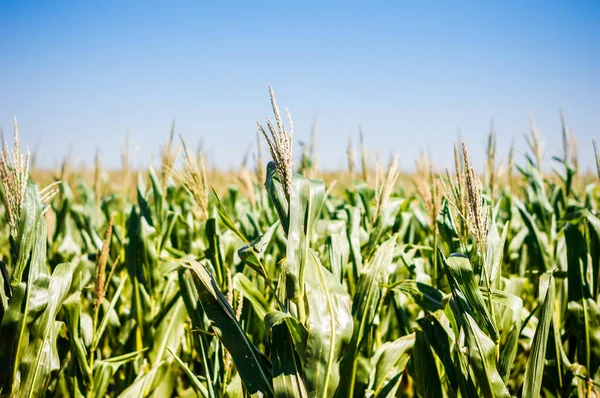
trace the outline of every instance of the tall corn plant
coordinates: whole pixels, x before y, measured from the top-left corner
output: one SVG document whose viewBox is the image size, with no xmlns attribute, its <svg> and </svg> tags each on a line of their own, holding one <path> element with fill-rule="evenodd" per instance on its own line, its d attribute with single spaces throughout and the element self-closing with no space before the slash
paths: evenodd
<svg viewBox="0 0 600 398">
<path fill-rule="evenodd" d="M 425 162 L 415 180 L 419 194 L 411 194 L 400 183 L 396 160 L 383 173 L 380 165 L 370 171 L 363 142 L 363 178 L 335 191 L 292 171 L 292 124 L 285 127 L 271 91 L 275 119 L 258 130 L 266 138 L 273 162 L 262 162 L 254 174 L 240 172 L 241 186 L 217 184 L 211 193 L 203 153 L 193 154 L 183 145 L 183 170 L 177 170 L 172 147 L 173 129 L 163 155 L 163 170 L 140 173 L 131 194 L 108 194 L 84 180 L 69 179 L 39 193 L 27 176 L 27 156 L 5 148 L 0 167 L 6 227 L 0 234 L 6 244 L 0 276 L 0 354 L 7 371 L 1 373 L 1 395 L 238 397 L 243 396 L 391 397 L 400 396 L 595 396 L 599 383 L 599 259 L 598 182 L 579 176 L 573 138 L 563 121 L 563 154 L 555 159 L 555 175 L 544 174 L 541 135 L 532 123 L 529 152 L 514 177 L 499 164 L 494 133 L 489 136 L 485 177 L 481 184 L 465 148 L 455 147 L 455 172 L 440 176 Z M 313 173 L 311 151 L 304 153 L 299 172 Z M 59 192 L 48 207 L 53 191 Z"/>
<path fill-rule="evenodd" d="M 194 282 L 195 293 L 214 332 L 227 350 L 238 371 L 246 391 L 251 395 L 260 394 L 266 396 L 305 396 L 332 397 L 339 383 L 339 363 L 342 353 L 352 334 L 352 317 L 350 311 L 350 298 L 338 279 L 322 265 L 318 254 L 313 250 L 315 225 L 323 204 L 325 190 L 322 182 L 309 180 L 299 175 L 292 175 L 291 161 L 292 153 L 292 130 L 288 131 L 284 128 L 272 90 L 271 97 L 276 123 L 267 120 L 269 134 L 260 127 L 267 140 L 274 161 L 267 165 L 265 188 L 278 216 L 277 224 L 283 231 L 285 246 L 284 257 L 277 261 L 277 266 L 270 275 L 260 260 L 263 236 L 239 250 L 238 256 L 260 276 L 271 289 L 278 304 L 275 310 L 262 311 L 261 317 L 268 335 L 268 358 L 255 346 L 240 324 L 230 303 L 219 289 L 219 284 L 208 270 L 220 266 L 213 261 L 204 264 L 193 262 L 188 265 Z M 243 239 L 248 241 L 231 221 L 223 205 L 219 203 L 222 220 Z M 199 311 L 190 302 L 187 310 Z M 252 289 L 246 286 L 246 294 Z M 266 234 L 274 233 L 271 228 Z M 198 319 L 198 327 L 203 323 Z"/>
<path fill-rule="evenodd" d="M 190 264 L 182 275 L 191 293 L 187 303 L 189 313 L 199 313 L 194 326 L 204 330 L 199 338 L 203 358 L 208 357 L 216 335 L 237 368 L 243 389 L 251 394 L 287 396 L 393 396 L 415 393 L 420 396 L 495 396 L 552 394 L 559 395 L 575 391 L 585 395 L 594 392 L 594 381 L 587 369 L 596 369 L 594 331 L 581 322 L 597 323 L 595 283 L 588 282 L 588 274 L 595 275 L 594 251 L 597 234 L 596 217 L 570 199 L 575 191 L 564 178 L 562 188 L 542 180 L 539 165 L 528 159 L 530 167 L 521 168 L 526 183 L 523 203 L 511 191 L 500 189 L 493 158 L 489 161 L 485 187 L 481 186 L 463 146 L 463 161 L 457 161 L 456 180 L 447 175 L 445 200 L 439 200 L 439 189 L 432 172 L 427 172 L 427 184 L 421 192 L 426 212 L 422 213 L 420 200 L 394 197 L 395 167 L 385 176 L 377 173 L 375 190 L 360 182 L 346 190 L 345 201 L 323 196 L 321 184 L 291 173 L 291 132 L 285 130 L 272 95 L 275 120 L 264 129 L 274 161 L 267 166 L 265 187 L 277 219 L 266 207 L 261 210 L 262 223 L 254 219 L 257 213 L 248 212 L 249 225 L 238 207 L 216 199 L 220 222 L 245 244 L 236 252 L 243 266 L 235 268 L 232 284 L 221 279 L 223 263 L 217 258 Z M 213 397 L 219 382 L 229 384 L 224 393 L 233 395 L 237 379 L 206 369 L 213 376 L 208 383 L 196 378 L 199 390 Z M 244 317 L 231 299 L 233 289 L 241 293 L 253 311 Z M 533 135 L 531 147 L 539 151 L 538 135 Z M 345 319 L 351 319 L 352 327 L 342 328 Z M 262 224 L 262 233 L 248 226 Z M 495 139 L 489 149 L 495 159 Z M 320 357 L 310 351 L 318 346 Z M 545 196 L 548 189 L 555 192 L 552 197 Z M 432 231 L 440 236 L 430 241 Z"/>
<path fill-rule="evenodd" d="M 70 264 L 59 264 L 53 270 L 49 269 L 46 259 L 46 221 L 44 217 L 48 201 L 54 193 L 52 186 L 40 192 L 28 177 L 29 153 L 22 155 L 19 146 L 18 128 L 15 120 L 14 148 L 9 152 L 6 144 L 0 160 L 0 174 L 2 178 L 3 197 L 7 221 L 10 229 L 11 254 L 9 263 L 0 263 L 2 279 L 0 293 L 0 357 L 4 367 L 0 381 L 0 390 L 3 395 L 30 397 L 43 395 L 50 384 L 52 375 L 60 368 L 60 360 L 57 349 L 57 339 L 62 323 L 56 319 L 71 286 L 73 276 Z"/>
</svg>

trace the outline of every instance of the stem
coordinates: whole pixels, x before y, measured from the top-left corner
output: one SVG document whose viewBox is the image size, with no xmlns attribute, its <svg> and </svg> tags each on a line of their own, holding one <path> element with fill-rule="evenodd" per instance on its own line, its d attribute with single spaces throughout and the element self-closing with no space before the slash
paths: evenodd
<svg viewBox="0 0 600 398">
<path fill-rule="evenodd" d="M 434 286 L 439 289 L 439 282 L 438 267 L 437 246 L 437 229 L 438 228 L 434 229 L 433 246 L 433 266 Z"/>
<path fill-rule="evenodd" d="M 493 323 L 496 324 L 495 313 L 493 303 L 493 294 L 492 292 L 490 276 L 488 276 L 486 265 L 485 256 L 481 255 L 482 260 L 483 274 L 486 284 L 488 295 L 488 306 L 490 311 L 490 315 Z M 497 354 L 497 360 L 499 359 L 500 351 L 500 344 L 499 339 L 497 342 L 498 348 L 496 352 Z"/>
<path fill-rule="evenodd" d="M 209 397 L 216 397 L 213 386 L 214 381 L 208 366 L 208 360 L 205 347 L 204 336 L 199 335 L 195 337 L 197 337 L 200 347 L 200 352 L 202 360 L 202 365 L 203 365 L 207 381 L 207 386 L 209 393 Z"/>
<path fill-rule="evenodd" d="M 334 360 L 334 348 L 336 343 L 335 334 L 336 331 L 334 318 L 333 307 L 330 298 L 328 289 L 326 284 L 321 266 L 317 263 L 317 269 L 319 276 L 320 281 L 322 286 L 325 293 L 326 300 L 326 304 L 328 308 L 329 313 L 330 329 L 330 343 L 328 360 L 326 372 L 330 374 Z M 323 398 L 327 397 L 329 378 L 325 379 L 325 385 L 323 389 Z M 356 355 L 354 360 L 356 361 Z M 305 298 L 302 296 L 303 300 Z M 317 256 L 313 254 L 315 257 Z"/>
<path fill-rule="evenodd" d="M 348 393 L 348 397 L 350 397 L 350 398 L 354 396 L 354 388 L 356 376 L 358 362 L 357 361 L 357 355 L 354 355 L 353 358 L 351 375 L 350 376 L 350 381 Z"/>
<path fill-rule="evenodd" d="M 91 372 L 90 385 L 88 392 L 89 397 L 93 396 L 94 386 L 93 367 L 94 369 L 95 351 L 96 348 L 93 343 L 90 347 L 89 360 L 89 368 Z M 96 337 L 98 322 L 99 306 L 94 305 L 93 327 L 92 342 L 96 341 Z"/>
<path fill-rule="evenodd" d="M 305 299 L 303 294 L 297 298 L 296 303 L 298 311 L 298 316 L 300 321 L 303 325 L 306 323 L 307 315 L 306 317 L 305 303 Z"/>
</svg>

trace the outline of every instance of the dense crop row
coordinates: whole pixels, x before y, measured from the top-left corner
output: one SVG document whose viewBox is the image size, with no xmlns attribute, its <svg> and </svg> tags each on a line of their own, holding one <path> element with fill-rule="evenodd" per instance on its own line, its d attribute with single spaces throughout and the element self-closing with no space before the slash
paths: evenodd
<svg viewBox="0 0 600 398">
<path fill-rule="evenodd" d="M 437 173 L 425 162 L 420 162 L 413 192 L 397 182 L 399 174 L 395 160 L 383 171 L 370 172 L 363 145 L 361 174 L 355 171 L 353 149 L 348 148 L 349 170 L 343 178 L 352 182 L 332 190 L 320 180 L 314 152 L 305 146 L 296 171 L 292 167 L 292 131 L 285 127 L 272 95 L 275 120 L 258 129 L 266 138 L 273 161 L 265 165 L 260 156 L 256 174 L 242 168 L 237 185 L 230 185 L 218 195 L 210 187 L 202 156 L 183 148 L 183 168 L 176 168 L 173 136 L 163 151 L 163 170 L 139 174 L 135 198 L 123 191 L 104 194 L 98 169 L 93 179 L 65 179 L 41 190 L 28 177 L 28 155 L 23 155 L 16 140 L 12 152 L 5 146 L 0 165 L 5 224 L 1 230 L 0 297 L 0 395 L 24 397 L 51 396 L 198 396 L 359 397 L 598 396 L 600 389 L 600 186 L 597 178 L 579 176 L 571 138 L 564 125 L 564 155 L 554 159 L 555 174 L 543 175 L 541 142 L 533 124 L 525 163 L 514 166 L 512 151 L 504 171 L 496 165 L 495 136 L 491 133 L 484 178 L 479 179 L 470 163 L 466 146 L 455 147 L 456 170 Z M 123 170 L 124 180 L 134 182 L 131 170 Z"/>
</svg>

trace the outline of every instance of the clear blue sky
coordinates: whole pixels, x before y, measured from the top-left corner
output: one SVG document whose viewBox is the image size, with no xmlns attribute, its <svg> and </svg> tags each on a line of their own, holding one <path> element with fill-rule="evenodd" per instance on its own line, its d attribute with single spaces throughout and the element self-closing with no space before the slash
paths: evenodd
<svg viewBox="0 0 600 398">
<path fill-rule="evenodd" d="M 308 139 L 312 118 L 318 114 L 318 150 L 323 167 L 345 167 L 345 148 L 349 133 L 357 140 L 358 126 L 362 126 L 367 144 L 387 160 L 391 151 L 399 154 L 402 168 L 410 169 L 421 148 L 429 149 L 438 165 L 452 163 L 452 143 L 460 127 L 476 163 L 481 166 L 490 118 L 494 118 L 502 157 L 515 136 L 520 155 L 526 150 L 521 134 L 527 131 L 529 111 L 547 140 L 547 158 L 560 153 L 560 126 L 558 109 L 562 108 L 579 141 L 581 163 L 592 169 L 591 138 L 600 138 L 600 1 L 418 1 L 342 3 L 282 2 L 209 2 L 57 1 L 53 2 L 4 0 L 0 2 L 0 124 L 10 136 L 13 116 L 19 119 L 22 141 L 32 147 L 41 140 L 41 164 L 52 167 L 72 143 L 75 159 L 91 164 L 95 148 L 99 147 L 108 166 L 119 166 L 121 143 L 128 129 L 139 147 L 136 157 L 138 164 L 147 162 L 151 153 L 157 160 L 159 146 L 166 139 L 175 116 L 178 130 L 192 146 L 202 138 L 211 158 L 221 167 L 237 166 L 249 146 L 255 143 L 255 122 L 271 115 L 267 85 L 274 86 L 280 107 L 288 107 L 295 122 L 295 142 Z"/>
</svg>

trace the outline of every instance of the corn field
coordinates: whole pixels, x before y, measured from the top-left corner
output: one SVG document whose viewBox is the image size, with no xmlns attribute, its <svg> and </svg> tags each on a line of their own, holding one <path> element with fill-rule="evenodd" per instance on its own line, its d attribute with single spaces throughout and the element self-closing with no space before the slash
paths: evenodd
<svg viewBox="0 0 600 398">
<path fill-rule="evenodd" d="M 126 152 L 119 178 L 104 179 L 100 161 L 85 178 L 69 170 L 66 163 L 53 182 L 38 188 L 29 153 L 20 148 L 16 123 L 14 147 L 4 144 L 0 165 L 3 226 L 0 230 L 0 396 L 29 397 L 55 396 L 78 397 L 443 397 L 599 397 L 600 389 L 600 158 L 594 143 L 598 176 L 579 173 L 575 140 L 563 121 L 563 153 L 550 160 L 553 172 L 547 173 L 541 136 L 533 123 L 519 150 L 527 156 L 517 163 L 513 148 L 502 165 L 498 158 L 495 133 L 490 131 L 485 166 L 479 176 L 463 142 L 454 146 L 455 164 L 449 169 L 437 169 L 423 156 L 410 179 L 400 173 L 397 158 L 384 165 L 372 163 L 362 137 L 360 148 L 348 145 L 348 169 L 324 180 L 313 146 L 303 146 L 297 164 L 292 164 L 293 126 L 281 116 L 271 90 L 274 119 L 258 125 L 257 165 L 242 167 L 234 180 L 225 183 L 208 170 L 202 151 L 192 151 L 172 134 L 161 152 L 162 166 L 137 172 L 128 165 Z M 273 161 L 267 162 L 260 146 L 266 147 Z"/>
</svg>

